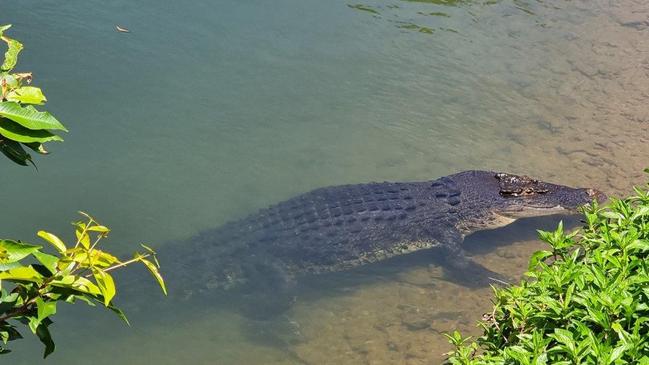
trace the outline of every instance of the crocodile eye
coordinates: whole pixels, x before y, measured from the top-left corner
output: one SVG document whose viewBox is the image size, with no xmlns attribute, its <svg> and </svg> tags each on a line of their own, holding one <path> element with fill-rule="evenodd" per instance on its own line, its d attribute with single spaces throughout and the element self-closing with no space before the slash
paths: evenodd
<svg viewBox="0 0 649 365">
<path fill-rule="evenodd" d="M 499 173 L 494 176 L 499 180 L 500 195 L 507 197 L 511 197 L 532 196 L 538 194 L 543 194 L 548 192 L 548 189 L 538 186 L 543 184 L 539 180 L 533 179 L 527 176 L 519 176 L 503 173 Z"/>
<path fill-rule="evenodd" d="M 538 194 L 544 194 L 549 191 L 546 189 L 540 189 L 532 187 L 523 187 L 525 188 L 509 189 L 501 189 L 499 193 L 503 196 L 507 197 L 511 197 L 530 196 Z"/>
</svg>

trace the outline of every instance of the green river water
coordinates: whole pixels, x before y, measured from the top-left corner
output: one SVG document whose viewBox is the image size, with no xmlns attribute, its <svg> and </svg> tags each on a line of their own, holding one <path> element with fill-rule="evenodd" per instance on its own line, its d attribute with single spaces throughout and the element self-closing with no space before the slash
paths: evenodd
<svg viewBox="0 0 649 365">
<path fill-rule="evenodd" d="M 52 155 L 37 159 L 38 171 L 2 161 L 1 196 L 7 209 L 0 224 L 3 237 L 35 241 L 39 228 L 67 235 L 77 210 L 88 211 L 114 230 L 106 247 L 125 254 L 141 241 L 154 246 L 189 244 L 191 236 L 300 193 L 322 186 L 385 180 L 403 181 L 429 179 L 468 169 L 491 169 L 525 174 L 563 184 L 596 187 L 615 196 L 643 182 L 642 169 L 649 165 L 649 5 L 639 0 L 547 0 L 375 0 L 359 2 L 299 0 L 129 1 L 0 0 L 0 24 L 12 23 L 11 35 L 26 45 L 17 70 L 34 72 L 34 84 L 44 89 L 50 110 L 69 128 L 64 143 L 51 146 Z M 18 364 L 425 364 L 438 364 L 448 348 L 441 333 L 457 328 L 476 334 L 475 322 L 489 306 L 489 289 L 471 290 L 441 279 L 441 271 L 423 255 L 338 275 L 332 280 L 317 280 L 303 289 L 291 311 L 271 323 L 254 323 L 221 306 L 208 302 L 172 302 L 158 312 L 155 303 L 166 300 L 155 293 L 146 294 L 147 304 L 133 304 L 130 329 L 107 312 L 86 309 L 81 305 L 60 307 L 52 329 L 58 350 L 44 362 L 39 342 L 31 338 L 17 343 L 2 361 Z M 476 259 L 495 271 L 514 276 L 523 272 L 528 255 L 539 247 L 534 229 L 553 226 L 559 219 L 547 218 L 520 222 L 511 227 L 470 237 L 466 245 Z M 124 285 L 151 278 L 133 273 Z M 116 32 L 115 25 L 130 29 L 130 33 Z"/>
</svg>

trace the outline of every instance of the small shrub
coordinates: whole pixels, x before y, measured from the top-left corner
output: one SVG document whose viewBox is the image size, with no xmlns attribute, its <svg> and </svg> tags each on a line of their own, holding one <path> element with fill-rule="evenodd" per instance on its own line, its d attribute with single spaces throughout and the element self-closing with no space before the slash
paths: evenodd
<svg viewBox="0 0 649 365">
<path fill-rule="evenodd" d="M 117 291 L 111 272 L 115 270 L 140 261 L 150 270 L 166 295 L 166 290 L 163 279 L 158 270 L 159 266 L 154 251 L 142 244 L 147 253 L 135 253 L 133 257 L 127 260 L 121 260 L 109 253 L 99 249 L 99 242 L 106 237 L 110 230 L 85 213 L 81 213 L 86 220 L 74 222 L 76 241 L 73 245 L 69 245 L 52 233 L 39 231 L 37 235 L 55 248 L 56 254 L 45 253 L 42 246 L 11 240 L 0 239 L 0 341 L 0 354 L 11 352 L 6 345 L 10 341 L 22 338 L 17 325 L 21 324 L 27 326 L 40 340 L 45 346 L 45 357 L 54 351 L 54 344 L 48 328 L 53 322 L 50 318 L 56 313 L 57 304 L 63 302 L 74 303 L 77 299 L 93 306 L 99 304 L 117 313 L 124 321 L 128 322 L 122 311 L 114 305 L 113 300 Z"/>
<path fill-rule="evenodd" d="M 540 238 L 551 247 L 533 254 L 529 263 L 528 279 L 515 286 L 494 289 L 493 312 L 484 315 L 480 325 L 483 329 L 483 335 L 475 341 L 463 337 L 457 332 L 447 336 L 456 349 L 449 353 L 448 364 L 649 364 L 649 189 L 634 188 L 636 195 L 623 199 L 612 199 L 607 207 L 599 207 L 596 202 L 583 208 L 585 227 L 570 234 L 564 232 L 562 224 L 553 232 L 539 231 Z"/>
</svg>

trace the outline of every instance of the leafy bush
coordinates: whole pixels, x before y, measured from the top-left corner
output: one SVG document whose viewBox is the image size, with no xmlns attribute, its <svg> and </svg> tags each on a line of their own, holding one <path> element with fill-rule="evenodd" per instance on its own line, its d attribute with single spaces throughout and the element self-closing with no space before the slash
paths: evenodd
<svg viewBox="0 0 649 365">
<path fill-rule="evenodd" d="M 537 252 L 530 258 L 528 278 L 516 286 L 494 289 L 495 296 L 493 311 L 485 315 L 480 323 L 484 333 L 475 343 L 457 333 L 447 336 L 455 348 L 447 361 L 452 364 L 649 364 L 649 205 L 649 190 L 635 188 L 636 195 L 625 199 L 612 199 L 610 204 L 603 208 L 595 204 L 584 207 L 585 226 L 580 230 L 566 235 L 561 224 L 554 232 L 539 231 L 540 238 L 550 245 L 551 249 Z"/>
<path fill-rule="evenodd" d="M 124 321 L 128 322 L 123 312 L 112 303 L 116 293 L 116 287 L 110 271 L 138 262 L 143 263 L 155 277 L 165 294 L 166 290 L 163 279 L 158 270 L 159 266 L 153 250 L 142 244 L 147 253 L 135 253 L 132 259 L 123 261 L 98 248 L 100 241 L 108 235 L 110 230 L 85 213 L 81 213 L 87 220 L 74 222 L 76 241 L 72 246 L 66 244 L 54 234 L 41 230 L 37 235 L 53 246 L 57 252 L 53 255 L 43 252 L 42 247 L 12 240 L 0 240 L 0 338 L 4 345 L 0 345 L 0 354 L 9 352 L 6 346 L 8 342 L 22 337 L 15 324 L 9 321 L 17 321 L 27 326 L 45 345 L 45 357 L 55 349 L 48 327 L 52 324 L 51 316 L 55 314 L 58 302 L 74 303 L 77 299 L 93 306 L 98 303 L 117 313 Z M 6 282 L 13 284 L 8 289 Z"/>
<path fill-rule="evenodd" d="M 43 144 L 52 141 L 62 141 L 61 137 L 52 133 L 52 130 L 68 131 L 61 123 L 48 112 L 40 112 L 32 105 L 40 105 L 46 103 L 46 99 L 40 88 L 28 86 L 32 80 L 32 73 L 11 73 L 17 63 L 19 54 L 24 47 L 21 43 L 8 37 L 4 33 L 12 25 L 0 25 L 0 39 L 7 44 L 7 50 L 0 68 L 0 152 L 17 164 L 25 166 L 29 163 L 33 163 L 31 155 L 25 151 L 24 146 L 40 154 L 48 154 Z"/>
</svg>

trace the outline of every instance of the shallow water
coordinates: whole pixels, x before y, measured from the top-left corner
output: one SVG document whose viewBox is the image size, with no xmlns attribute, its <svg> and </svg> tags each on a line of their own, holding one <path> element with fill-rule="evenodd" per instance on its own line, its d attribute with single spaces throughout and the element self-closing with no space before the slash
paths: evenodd
<svg viewBox="0 0 649 365">
<path fill-rule="evenodd" d="M 14 23 L 11 34 L 27 45 L 18 68 L 35 72 L 35 84 L 44 88 L 50 110 L 71 129 L 63 144 L 50 147 L 54 154 L 37 160 L 39 171 L 5 164 L 2 198 L 12 211 L 0 224 L 2 236 L 29 239 L 40 228 L 66 234 L 77 210 L 90 211 L 113 229 L 111 247 L 122 253 L 141 240 L 152 245 L 179 244 L 197 232 L 243 216 L 267 205 L 320 186 L 370 181 L 431 179 L 465 169 L 493 169 L 527 174 L 565 184 L 594 186 L 612 194 L 622 194 L 641 182 L 649 153 L 649 55 L 649 7 L 641 1 L 410 1 L 335 2 L 301 1 L 153 1 L 92 1 L 1 1 L 0 23 Z M 50 362 L 71 364 L 75 355 L 100 354 L 95 363 L 310 363 L 422 364 L 439 362 L 447 348 L 441 333 L 456 328 L 475 333 L 474 323 L 489 306 L 489 289 L 470 290 L 441 279 L 441 269 L 418 256 L 350 272 L 306 286 L 285 318 L 272 323 L 251 323 L 211 302 L 178 303 L 173 311 L 133 310 L 133 328 L 127 328 L 107 314 L 77 306 L 62 309 L 53 332 L 59 346 Z M 527 255 L 539 247 L 533 232 L 539 226 L 552 227 L 556 218 L 520 222 L 512 227 L 471 238 L 467 245 L 482 264 L 513 277 L 524 270 Z M 24 340 L 8 359 L 18 364 L 39 362 L 40 348 L 36 341 Z M 128 34 L 115 32 L 116 23 L 131 30 Z"/>
</svg>

